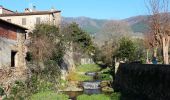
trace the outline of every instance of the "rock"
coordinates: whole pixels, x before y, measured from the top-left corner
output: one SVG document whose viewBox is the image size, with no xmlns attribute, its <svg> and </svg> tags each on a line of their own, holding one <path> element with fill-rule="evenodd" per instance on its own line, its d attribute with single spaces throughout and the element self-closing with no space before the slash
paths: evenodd
<svg viewBox="0 0 170 100">
<path fill-rule="evenodd" d="M 108 85 L 108 81 L 102 81 L 100 85 L 102 87 L 107 87 Z"/>
<path fill-rule="evenodd" d="M 102 90 L 104 92 L 113 92 L 114 91 L 113 88 L 109 87 L 103 87 Z"/>
</svg>

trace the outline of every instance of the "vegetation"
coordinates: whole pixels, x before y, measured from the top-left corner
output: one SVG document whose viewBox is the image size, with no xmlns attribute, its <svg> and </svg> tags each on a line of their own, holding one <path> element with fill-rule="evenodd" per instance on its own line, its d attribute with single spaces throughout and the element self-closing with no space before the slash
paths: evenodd
<svg viewBox="0 0 170 100">
<path fill-rule="evenodd" d="M 83 94 L 85 95 L 81 95 L 77 97 L 77 100 L 110 100 L 110 97 L 103 94 L 95 95 L 90 95 L 92 96 L 87 95 Z"/>
<path fill-rule="evenodd" d="M 4 99 L 7 100 L 24 100 L 24 98 L 28 98 L 30 92 L 27 87 L 27 85 L 20 81 L 16 81 L 10 92 L 10 95 Z"/>
<path fill-rule="evenodd" d="M 135 45 L 132 40 L 128 39 L 130 38 L 125 38 L 125 37 L 120 40 L 120 45 L 118 49 L 117 54 L 116 53 L 117 57 L 118 57 L 124 61 L 134 61 L 135 59 L 135 55 L 136 49 Z"/>
<path fill-rule="evenodd" d="M 69 73 L 68 78 L 67 76 L 68 81 L 88 81 L 93 79 L 93 77 L 85 75 L 83 72 L 83 74 L 74 72 L 70 72 L 72 73 Z"/>
<path fill-rule="evenodd" d="M 61 63 L 64 54 L 64 50 L 65 48 L 63 44 L 63 41 L 61 41 L 61 37 L 59 31 L 59 30 L 56 26 L 45 24 L 39 24 L 41 25 L 37 25 L 31 34 L 31 43 L 29 48 L 32 55 L 32 60 L 28 63 L 30 68 L 32 72 L 32 79 L 33 79 L 35 83 L 31 82 L 34 84 L 34 87 L 37 86 L 35 90 L 40 91 L 41 91 L 41 87 L 43 92 L 45 87 L 46 87 L 48 91 L 49 88 L 48 87 L 49 83 L 52 89 L 52 87 L 57 90 L 58 82 L 59 84 L 58 80 L 60 79 L 60 69 L 59 67 Z M 36 67 L 31 67 L 34 66 Z"/>
<path fill-rule="evenodd" d="M 120 100 L 121 95 L 119 94 L 121 93 L 115 93 L 117 92 L 111 94 L 111 100 Z"/>
<path fill-rule="evenodd" d="M 85 72 L 95 72 L 100 70 L 100 67 L 98 65 L 94 64 L 84 64 L 86 65 L 81 65 L 76 68 L 76 70 L 70 73 L 69 74 L 67 78 L 68 80 L 73 81 L 86 81 L 94 79 L 92 78 L 94 77 L 85 75 Z"/>
<path fill-rule="evenodd" d="M 50 91 L 46 91 L 48 92 L 42 92 L 32 95 L 30 100 L 67 100 L 70 98 L 66 95 L 62 94 L 58 94 L 54 92 Z"/>
<path fill-rule="evenodd" d="M 76 71 L 79 72 L 95 72 L 100 70 L 101 68 L 100 69 L 99 65 L 95 64 L 84 64 L 86 65 L 81 65 L 76 68 Z"/>
<path fill-rule="evenodd" d="M 75 52 L 79 52 L 83 54 L 87 54 L 87 55 L 92 53 L 94 48 L 93 45 L 92 39 L 91 38 L 89 34 L 88 34 L 79 27 L 78 24 L 74 23 L 70 24 L 62 28 L 62 32 L 61 32 L 63 36 L 63 40 L 70 43 L 68 44 L 72 44 L 73 48 L 74 53 Z"/>
<path fill-rule="evenodd" d="M 10 92 L 10 95 L 6 98 L 11 99 L 18 100 L 29 99 L 31 95 L 32 95 L 39 92 L 50 91 L 57 91 L 58 89 L 60 77 L 60 66 L 64 53 L 65 48 L 61 39 L 58 28 L 56 26 L 45 24 L 39 24 L 41 25 L 36 25 L 36 26 L 32 33 L 30 33 L 31 38 L 31 42 L 29 46 L 29 51 L 27 54 L 27 61 L 28 59 L 27 65 L 31 73 L 31 76 L 24 82 L 20 81 L 16 81 L 12 88 Z"/>
<path fill-rule="evenodd" d="M 98 76 L 99 80 L 108 80 L 113 81 L 113 78 L 112 73 L 114 73 L 111 68 L 107 67 L 108 68 L 103 69 L 100 71 Z"/>
<path fill-rule="evenodd" d="M 148 3 L 148 7 L 147 7 L 149 11 L 152 16 L 150 18 L 150 23 L 148 23 L 148 24 L 150 28 L 148 33 L 152 34 L 153 39 L 152 43 L 153 42 L 154 53 L 153 54 L 154 57 L 157 57 L 157 50 L 160 46 L 161 47 L 163 54 L 162 52 L 163 62 L 165 64 L 169 64 L 169 45 L 170 39 L 169 34 L 170 36 L 170 32 L 169 28 L 170 28 L 169 22 L 170 24 L 169 16 L 168 11 L 169 13 L 169 0 L 149 0 Z"/>
<path fill-rule="evenodd" d="M 4 89 L 0 86 L 0 96 L 6 95 L 5 94 Z"/>
</svg>

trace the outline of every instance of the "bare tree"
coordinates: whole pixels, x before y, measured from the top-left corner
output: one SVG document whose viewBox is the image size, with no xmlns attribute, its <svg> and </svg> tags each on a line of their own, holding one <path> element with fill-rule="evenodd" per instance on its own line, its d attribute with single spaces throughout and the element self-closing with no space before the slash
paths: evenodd
<svg viewBox="0 0 170 100">
<path fill-rule="evenodd" d="M 168 52 L 169 46 L 170 30 L 170 26 L 169 22 L 170 22 L 169 18 L 168 9 L 169 0 L 149 0 L 148 9 L 151 14 L 150 19 L 150 25 L 149 23 L 150 29 L 150 33 L 151 31 L 154 35 L 154 48 L 155 46 L 154 54 L 155 58 L 157 54 L 157 49 L 160 44 L 162 46 L 163 54 L 163 60 L 164 64 L 169 64 L 169 57 Z"/>
<path fill-rule="evenodd" d="M 149 54 L 150 50 L 154 47 L 154 43 L 153 40 L 154 42 L 154 37 L 153 33 L 145 33 L 144 36 L 144 42 L 143 40 L 146 51 L 146 62 L 149 62 Z"/>
</svg>

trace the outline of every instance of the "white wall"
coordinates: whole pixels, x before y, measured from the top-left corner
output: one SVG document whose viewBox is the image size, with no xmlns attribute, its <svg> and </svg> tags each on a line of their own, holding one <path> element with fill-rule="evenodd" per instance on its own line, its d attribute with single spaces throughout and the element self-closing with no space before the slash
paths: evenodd
<svg viewBox="0 0 170 100">
<path fill-rule="evenodd" d="M 52 21 L 54 21 L 53 18 L 52 14 L 37 15 L 32 15 L 18 16 L 12 16 L 0 17 L 1 18 L 5 20 L 10 19 L 11 19 L 11 22 L 25 27 L 29 29 L 33 29 L 36 23 L 36 18 L 39 17 L 40 17 L 42 23 L 55 23 L 56 27 L 57 26 L 60 24 L 61 18 L 59 13 L 54 14 L 55 16 L 55 22 Z M 26 25 L 22 25 L 22 18 L 26 18 Z"/>
</svg>

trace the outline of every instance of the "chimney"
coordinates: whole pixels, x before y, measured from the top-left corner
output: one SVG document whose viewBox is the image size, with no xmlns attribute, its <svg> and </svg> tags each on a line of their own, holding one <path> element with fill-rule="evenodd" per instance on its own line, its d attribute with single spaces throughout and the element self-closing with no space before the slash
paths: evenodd
<svg viewBox="0 0 170 100">
<path fill-rule="evenodd" d="M 30 12 L 29 8 L 25 8 L 25 11 L 23 12 L 28 13 Z"/>
<path fill-rule="evenodd" d="M 4 6 L 0 5 L 0 14 L 3 14 L 3 7 Z"/>
<path fill-rule="evenodd" d="M 36 6 L 33 6 L 33 12 L 37 11 L 36 10 Z"/>
</svg>

